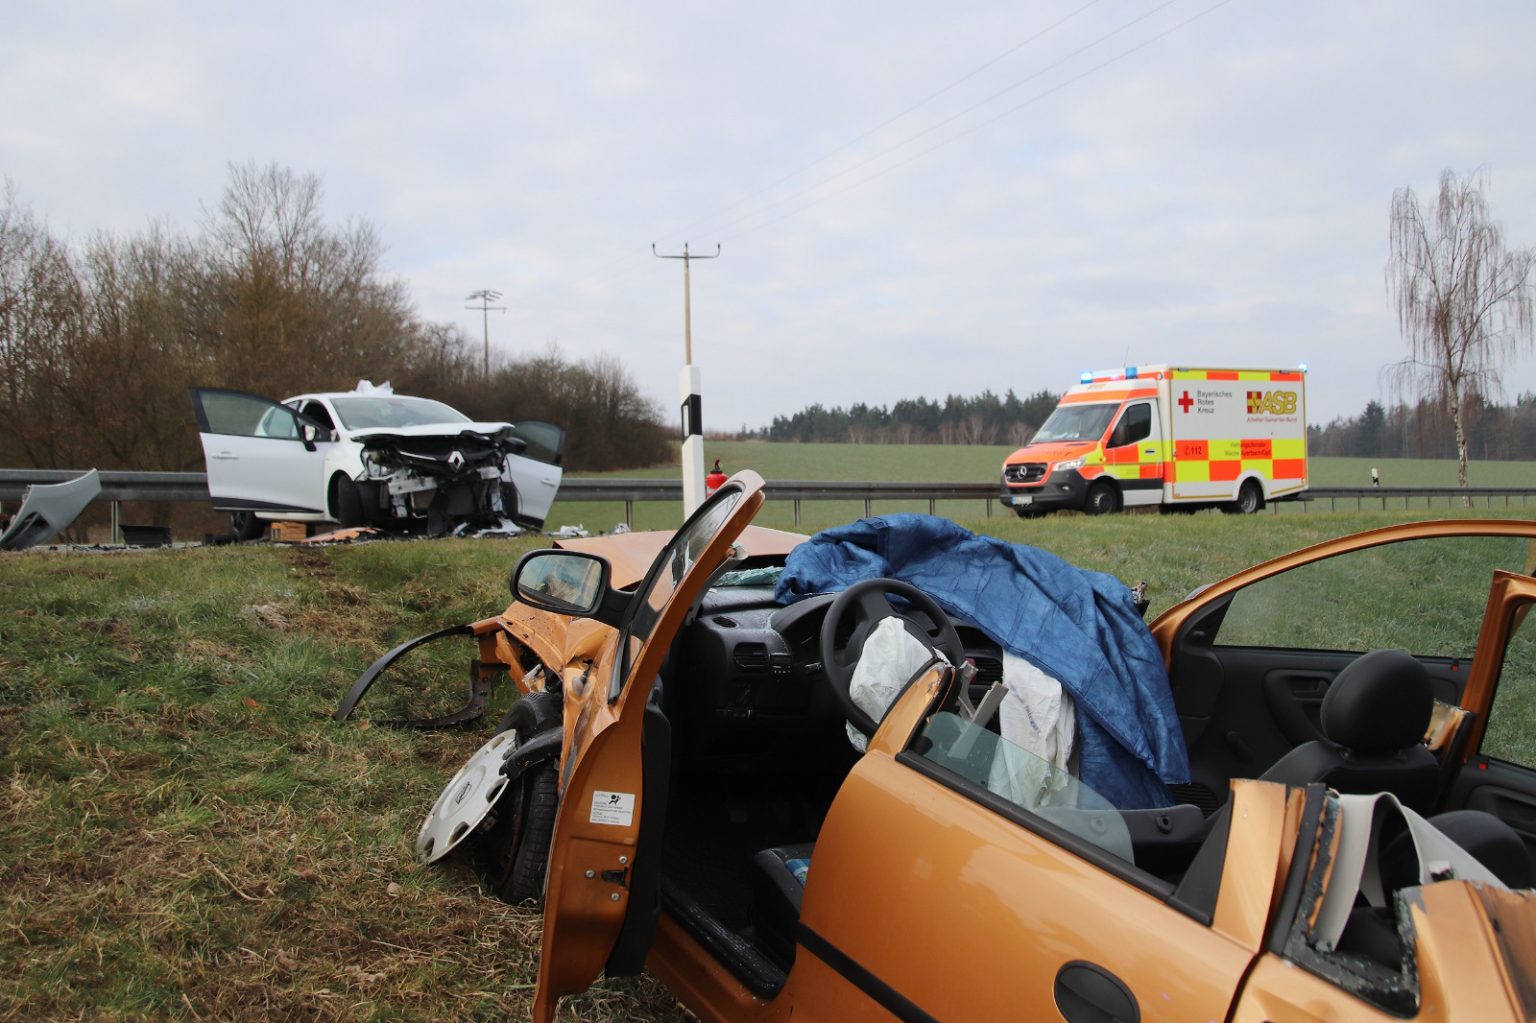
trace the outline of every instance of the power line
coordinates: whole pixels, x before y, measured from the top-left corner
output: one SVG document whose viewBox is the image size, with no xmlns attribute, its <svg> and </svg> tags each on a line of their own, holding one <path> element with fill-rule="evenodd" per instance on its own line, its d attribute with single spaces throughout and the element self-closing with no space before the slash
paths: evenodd
<svg viewBox="0 0 1536 1023">
<path fill-rule="evenodd" d="M 886 157 L 992 103 L 1016 89 L 1037 79 L 1181 1 L 1167 0 L 1121 24 L 1061 58 L 866 159 L 784 196 L 784 202 L 807 200 L 775 216 L 766 208 L 727 221 L 719 230 L 724 231 L 766 215 L 768 219 L 723 236 L 723 240 L 735 239 L 789 219 L 823 202 L 841 196 L 1040 101 L 1140 51 L 1233 1 L 1221 0 L 1120 53 L 1034 95 L 1024 101 L 897 162 L 824 195 L 808 198 L 815 192 Z M 704 223 L 757 198 L 923 106 L 1088 9 L 1099 0 L 1092 0 L 1001 54 L 845 144 L 739 202 L 693 223 Z M 627 254 L 605 264 L 611 267 L 636 259 Z M 637 261 L 621 272 L 627 275 L 638 269 Z"/>
<path fill-rule="evenodd" d="M 944 128 L 1022 86 L 1036 80 L 1180 1 L 1176 0 L 1165 0 L 1160 5 L 1115 28 L 1048 65 L 1037 70 L 958 112 L 933 124 L 864 160 L 794 194 L 791 198 L 806 196 L 842 177 L 852 174 L 938 130 Z M 726 230 L 751 218 L 742 217 L 723 226 L 720 230 Z M 842 194 L 842 189 L 831 195 Z"/>
<path fill-rule="evenodd" d="M 951 82 L 830 151 L 760 189 L 739 201 L 684 226 L 678 231 L 686 232 L 719 216 L 725 215 L 830 159 L 912 113 L 998 63 L 1094 6 L 1102 0 L 1089 0 L 1085 4 Z"/>
<path fill-rule="evenodd" d="M 494 306 L 489 303 L 499 300 L 503 297 L 501 292 L 490 289 L 481 289 L 466 296 L 466 300 L 478 300 L 482 303 L 478 306 L 466 306 L 465 309 L 481 309 L 483 316 L 484 363 L 484 374 L 489 378 L 488 310 L 506 311 L 506 307 Z"/>
<path fill-rule="evenodd" d="M 826 200 L 838 197 L 865 185 L 974 133 L 1076 83 L 1093 74 L 1134 54 L 1199 19 L 1234 1 L 1221 1 L 1154 35 L 1130 48 L 1059 83 L 998 114 L 984 120 L 904 159 L 834 191 L 811 200 L 774 218 L 724 237 L 728 240 L 742 236 L 791 218 Z M 935 127 L 941 127 L 970 112 L 1011 90 L 1014 86 L 1002 91 Z M 884 152 L 880 156 L 888 155 L 931 130 L 927 129 L 922 133 Z M 1170 0 L 1149 14 L 1167 7 L 1178 0 Z M 873 161 L 877 155 L 859 166 L 864 166 Z M 1118 29 L 1108 35 L 1117 34 L 1122 29 Z M 829 184 L 835 177 L 821 183 Z M 808 194 L 808 190 L 798 194 Z M 1080 50 L 1072 56 L 1084 51 Z"/>
<path fill-rule="evenodd" d="M 780 185 L 819 165 L 912 113 L 1065 24 L 1102 0 L 1089 0 L 1078 8 L 942 87 L 825 154 L 739 200 L 666 234 L 670 235 L 683 234 L 737 209 L 772 191 Z M 615 266 L 636 259 L 635 255 L 625 254 L 606 262 L 596 273 L 602 273 Z M 809 188 L 792 194 L 789 198 L 794 198 L 839 177 L 844 171 Z M 757 214 L 750 214 L 727 223 L 724 227 L 728 228 Z M 631 268 L 639 267 L 636 261 Z"/>
</svg>

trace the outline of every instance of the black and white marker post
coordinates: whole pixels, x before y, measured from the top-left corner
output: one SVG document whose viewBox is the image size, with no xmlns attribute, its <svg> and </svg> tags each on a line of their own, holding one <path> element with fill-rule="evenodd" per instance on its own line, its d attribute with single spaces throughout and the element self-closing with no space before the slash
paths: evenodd
<svg viewBox="0 0 1536 1023">
<path fill-rule="evenodd" d="M 692 361 L 690 260 L 718 258 L 720 245 L 712 256 L 690 255 L 686 242 L 680 255 L 665 255 L 658 252 L 653 242 L 653 254 L 660 258 L 683 260 L 684 271 L 684 295 L 685 361 L 680 377 L 681 417 L 681 463 L 683 494 L 683 516 L 685 520 L 702 502 L 705 492 L 704 476 L 705 472 L 702 419 L 701 374 Z"/>
</svg>

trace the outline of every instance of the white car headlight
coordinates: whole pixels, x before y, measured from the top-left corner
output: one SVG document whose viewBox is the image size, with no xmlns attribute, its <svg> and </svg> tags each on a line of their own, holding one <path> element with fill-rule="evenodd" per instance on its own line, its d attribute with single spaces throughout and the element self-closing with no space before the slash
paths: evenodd
<svg viewBox="0 0 1536 1023">
<path fill-rule="evenodd" d="M 1080 457 L 1055 463 L 1053 467 L 1053 471 L 1066 471 L 1078 469 L 1084 464 L 1085 457 Z"/>
</svg>

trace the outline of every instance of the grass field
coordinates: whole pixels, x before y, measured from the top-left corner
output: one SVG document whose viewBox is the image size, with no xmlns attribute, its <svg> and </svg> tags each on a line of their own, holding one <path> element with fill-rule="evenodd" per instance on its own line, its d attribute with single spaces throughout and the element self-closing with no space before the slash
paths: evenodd
<svg viewBox="0 0 1536 1023">
<path fill-rule="evenodd" d="M 760 441 L 706 442 L 706 466 L 718 457 L 727 472 L 750 467 L 769 480 L 841 480 L 941 482 L 995 481 L 1012 446 L 785 444 Z M 1319 458 L 1311 460 L 1311 482 L 1316 486 L 1367 486 L 1372 465 L 1378 467 L 1384 486 L 1455 486 L 1456 462 L 1441 460 Z M 789 503 L 772 502 L 759 519 L 764 525 L 812 531 L 863 516 L 863 502 L 818 501 L 804 503 L 798 528 Z M 611 530 L 625 515 L 622 503 L 557 502 L 548 521 L 552 526 L 576 522 L 595 532 Z M 1536 487 L 1536 462 L 1482 462 L 1469 465 L 1469 483 L 1474 486 Z M 642 502 L 634 505 L 635 528 L 672 528 L 680 521 L 680 503 Z M 936 513 L 959 520 L 986 517 L 984 501 L 940 502 Z M 595 475 L 601 478 L 677 478 L 679 469 L 673 465 Z M 874 505 L 871 513 L 928 512 L 927 502 L 881 501 Z M 1275 507 L 1284 514 L 1313 514 L 1328 506 L 1289 502 Z M 1395 514 L 1414 510 L 1431 511 L 1426 501 L 1414 500 L 1406 510 L 1401 499 L 1393 499 L 1386 510 Z M 990 510 L 994 519 L 1007 519 L 1014 513 L 993 501 Z M 1356 511 L 1380 506 L 1367 498 Z M 1445 512 L 1445 500 L 1439 499 L 1434 508 Z"/>
<path fill-rule="evenodd" d="M 380 653 L 407 637 L 496 613 L 506 603 L 506 574 L 520 554 L 543 540 L 404 542 L 318 548 L 254 546 L 126 552 L 32 551 L 0 557 L 0 776 L 6 788 L 0 858 L 0 1021 L 130 1019 L 476 1020 L 526 1017 L 536 968 L 539 916 L 487 898 L 464 863 L 419 867 L 411 846 L 421 819 L 444 783 L 488 731 L 413 733 L 330 720 L 329 713 L 354 677 Z M 1154 615 L 1197 586 L 1276 553 L 1404 517 L 1394 512 L 1258 516 L 982 518 L 974 507 L 954 516 L 969 528 L 1051 550 L 1082 566 L 1150 583 Z M 655 982 L 642 978 L 604 983 L 562 1009 L 562 1020 L 669 1020 L 686 1018 Z M 815 478 L 808 465 L 769 465 L 771 444 L 720 455 L 731 469 L 747 463 L 781 478 Z M 872 449 L 838 450 L 843 463 Z"/>
</svg>

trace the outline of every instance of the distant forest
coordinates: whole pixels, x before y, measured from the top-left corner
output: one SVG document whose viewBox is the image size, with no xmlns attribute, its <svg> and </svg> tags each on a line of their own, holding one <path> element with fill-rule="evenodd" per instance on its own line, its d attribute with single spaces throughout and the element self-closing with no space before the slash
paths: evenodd
<svg viewBox="0 0 1536 1023">
<path fill-rule="evenodd" d="M 768 427 L 743 432 L 742 438 L 787 442 L 1018 445 L 1026 443 L 1057 404 L 1061 395 L 1044 390 L 1021 399 L 1011 390 L 1001 396 L 987 390 L 974 397 L 950 395 L 939 401 L 922 398 L 899 401 L 889 407 L 859 403 L 829 408 L 816 403 L 792 415 L 775 417 Z M 1430 401 L 1389 406 L 1370 400 L 1360 415 L 1309 426 L 1309 452 L 1314 456 L 1359 457 L 1456 458 L 1455 442 L 1450 417 L 1442 403 Z M 1511 405 L 1498 405 L 1474 396 L 1465 412 L 1470 457 L 1482 460 L 1536 460 L 1536 394 L 1520 394 Z"/>
<path fill-rule="evenodd" d="M 776 416 L 768 427 L 742 433 L 742 438 L 792 442 L 883 443 L 897 444 L 930 443 L 971 445 L 1024 444 L 1057 405 L 1061 395 L 1043 390 L 1021 400 L 1011 389 L 1001 398 L 989 390 L 976 397 L 948 396 L 941 402 L 922 398 L 898 401 L 892 407 L 855 403 L 846 409 L 815 404 L 789 416 Z"/>
</svg>

